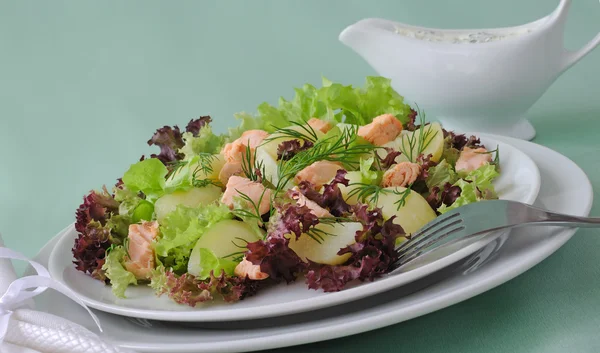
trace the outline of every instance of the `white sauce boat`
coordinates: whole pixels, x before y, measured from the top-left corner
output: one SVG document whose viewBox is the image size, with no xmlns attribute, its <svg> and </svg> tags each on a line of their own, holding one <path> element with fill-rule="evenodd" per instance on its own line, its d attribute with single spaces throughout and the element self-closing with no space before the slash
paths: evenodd
<svg viewBox="0 0 600 353">
<path fill-rule="evenodd" d="M 568 10 L 571 0 L 561 0 L 560 4 L 549 16 L 521 26 L 490 29 L 447 30 L 418 27 L 376 18 L 363 19 L 343 30 L 339 37 L 341 41 L 359 54 L 381 75 L 392 79 L 393 88 L 442 123 L 448 129 L 462 131 L 481 131 L 531 140 L 535 135 L 534 127 L 524 118 L 526 113 L 560 75 L 600 44 L 600 33 L 579 51 L 571 52 L 563 47 L 563 34 Z"/>
</svg>

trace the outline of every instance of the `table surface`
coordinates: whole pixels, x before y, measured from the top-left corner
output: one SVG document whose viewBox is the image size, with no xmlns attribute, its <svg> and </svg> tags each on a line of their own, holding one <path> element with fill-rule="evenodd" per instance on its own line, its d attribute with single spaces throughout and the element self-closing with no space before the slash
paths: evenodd
<svg viewBox="0 0 600 353">
<path fill-rule="evenodd" d="M 233 112 L 254 110 L 263 100 L 274 104 L 280 96 L 291 97 L 293 88 L 307 83 L 319 84 L 322 75 L 343 83 L 362 84 L 365 76 L 376 74 L 361 58 L 337 41 L 337 35 L 346 25 L 365 17 L 381 17 L 430 27 L 469 28 L 518 25 L 547 15 L 559 0 L 349 1 L 272 1 L 181 1 L 176 3 L 152 1 L 11 1 L 0 1 L 0 157 L 0 230 L 9 246 L 32 257 L 57 231 L 73 221 L 74 211 L 85 193 L 104 184 L 110 185 L 141 155 L 153 151 L 145 143 L 156 128 L 165 124 L 184 124 L 195 116 L 211 114 L 220 133 L 234 123 Z M 351 337 L 281 350 L 292 352 L 361 352 L 373 349 L 383 352 L 600 352 L 600 299 L 599 231 L 582 230 L 558 252 L 533 269 L 506 284 L 458 305 L 400 324 Z M 527 114 L 539 133 L 534 141 L 559 151 L 578 163 L 588 174 L 596 191 L 600 186 L 600 49 L 563 74 Z M 600 30 L 600 5 L 597 0 L 578 0 L 572 4 L 565 38 L 566 46 L 572 50 L 581 46 Z M 596 201 L 591 214 L 600 215 L 600 201 Z"/>
</svg>

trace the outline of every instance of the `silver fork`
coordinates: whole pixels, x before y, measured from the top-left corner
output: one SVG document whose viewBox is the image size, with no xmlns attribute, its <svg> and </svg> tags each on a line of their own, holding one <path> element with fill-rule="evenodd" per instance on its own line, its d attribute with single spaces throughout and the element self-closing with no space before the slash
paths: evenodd
<svg viewBox="0 0 600 353">
<path fill-rule="evenodd" d="M 397 249 L 399 256 L 395 264 L 401 266 L 441 247 L 464 240 L 482 235 L 492 231 L 535 225 L 575 227 L 600 227 L 600 218 L 579 217 L 555 213 L 519 202 L 504 200 L 491 200 L 474 203 L 454 209 L 438 217 L 411 235 L 410 239 L 401 244 Z"/>
</svg>

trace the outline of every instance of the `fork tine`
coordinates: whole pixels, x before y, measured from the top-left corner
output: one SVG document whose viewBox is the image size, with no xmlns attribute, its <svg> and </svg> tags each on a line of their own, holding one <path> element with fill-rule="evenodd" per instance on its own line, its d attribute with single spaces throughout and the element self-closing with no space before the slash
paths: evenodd
<svg viewBox="0 0 600 353">
<path fill-rule="evenodd" d="M 438 248 L 440 247 L 436 246 L 431 248 L 429 247 L 435 243 L 439 245 L 439 241 L 449 236 L 450 235 L 465 229 L 465 227 L 461 225 L 450 230 L 435 239 L 432 239 L 422 246 L 409 252 L 406 252 L 399 257 L 397 261 L 400 265 L 403 265 L 426 253 Z"/>
<path fill-rule="evenodd" d="M 432 222 L 411 235 L 411 238 L 407 241 L 401 244 L 397 249 L 397 251 L 402 251 L 410 245 L 420 240 L 421 237 L 429 237 L 429 231 L 439 226 L 445 226 L 446 223 L 454 219 L 460 215 L 458 212 L 453 214 L 446 217 L 440 217 L 436 219 L 437 221 Z"/>
<path fill-rule="evenodd" d="M 401 250 L 400 252 L 404 254 L 409 253 L 422 247 L 425 242 L 425 245 L 429 244 L 434 241 L 436 241 L 446 233 L 443 233 L 452 227 L 460 224 L 463 222 L 462 219 L 454 219 L 453 217 L 454 221 L 448 224 L 444 224 L 444 225 L 430 232 L 426 233 L 417 240 L 413 242 L 408 246 Z"/>
</svg>

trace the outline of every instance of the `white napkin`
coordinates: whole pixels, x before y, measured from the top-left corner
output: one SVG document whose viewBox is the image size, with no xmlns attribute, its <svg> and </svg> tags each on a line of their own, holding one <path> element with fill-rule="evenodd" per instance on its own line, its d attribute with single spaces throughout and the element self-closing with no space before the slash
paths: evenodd
<svg viewBox="0 0 600 353">
<path fill-rule="evenodd" d="M 45 269 L 35 262 L 29 261 L 36 269 L 39 275 L 18 280 L 10 259 L 0 258 L 0 353 L 133 353 L 133 351 L 127 350 L 111 345 L 89 330 L 79 325 L 57 316 L 34 310 L 32 297 L 44 291 L 45 287 L 51 287 L 74 299 L 79 304 L 84 305 L 71 290 L 50 279 Z M 6 249 L 0 234 L 0 252 Z M 34 282 L 38 288 L 33 291 L 25 291 L 32 286 Z M 6 334 L 2 338 L 3 325 L 7 325 Z M 94 315 L 90 313 L 96 320 Z"/>
</svg>

